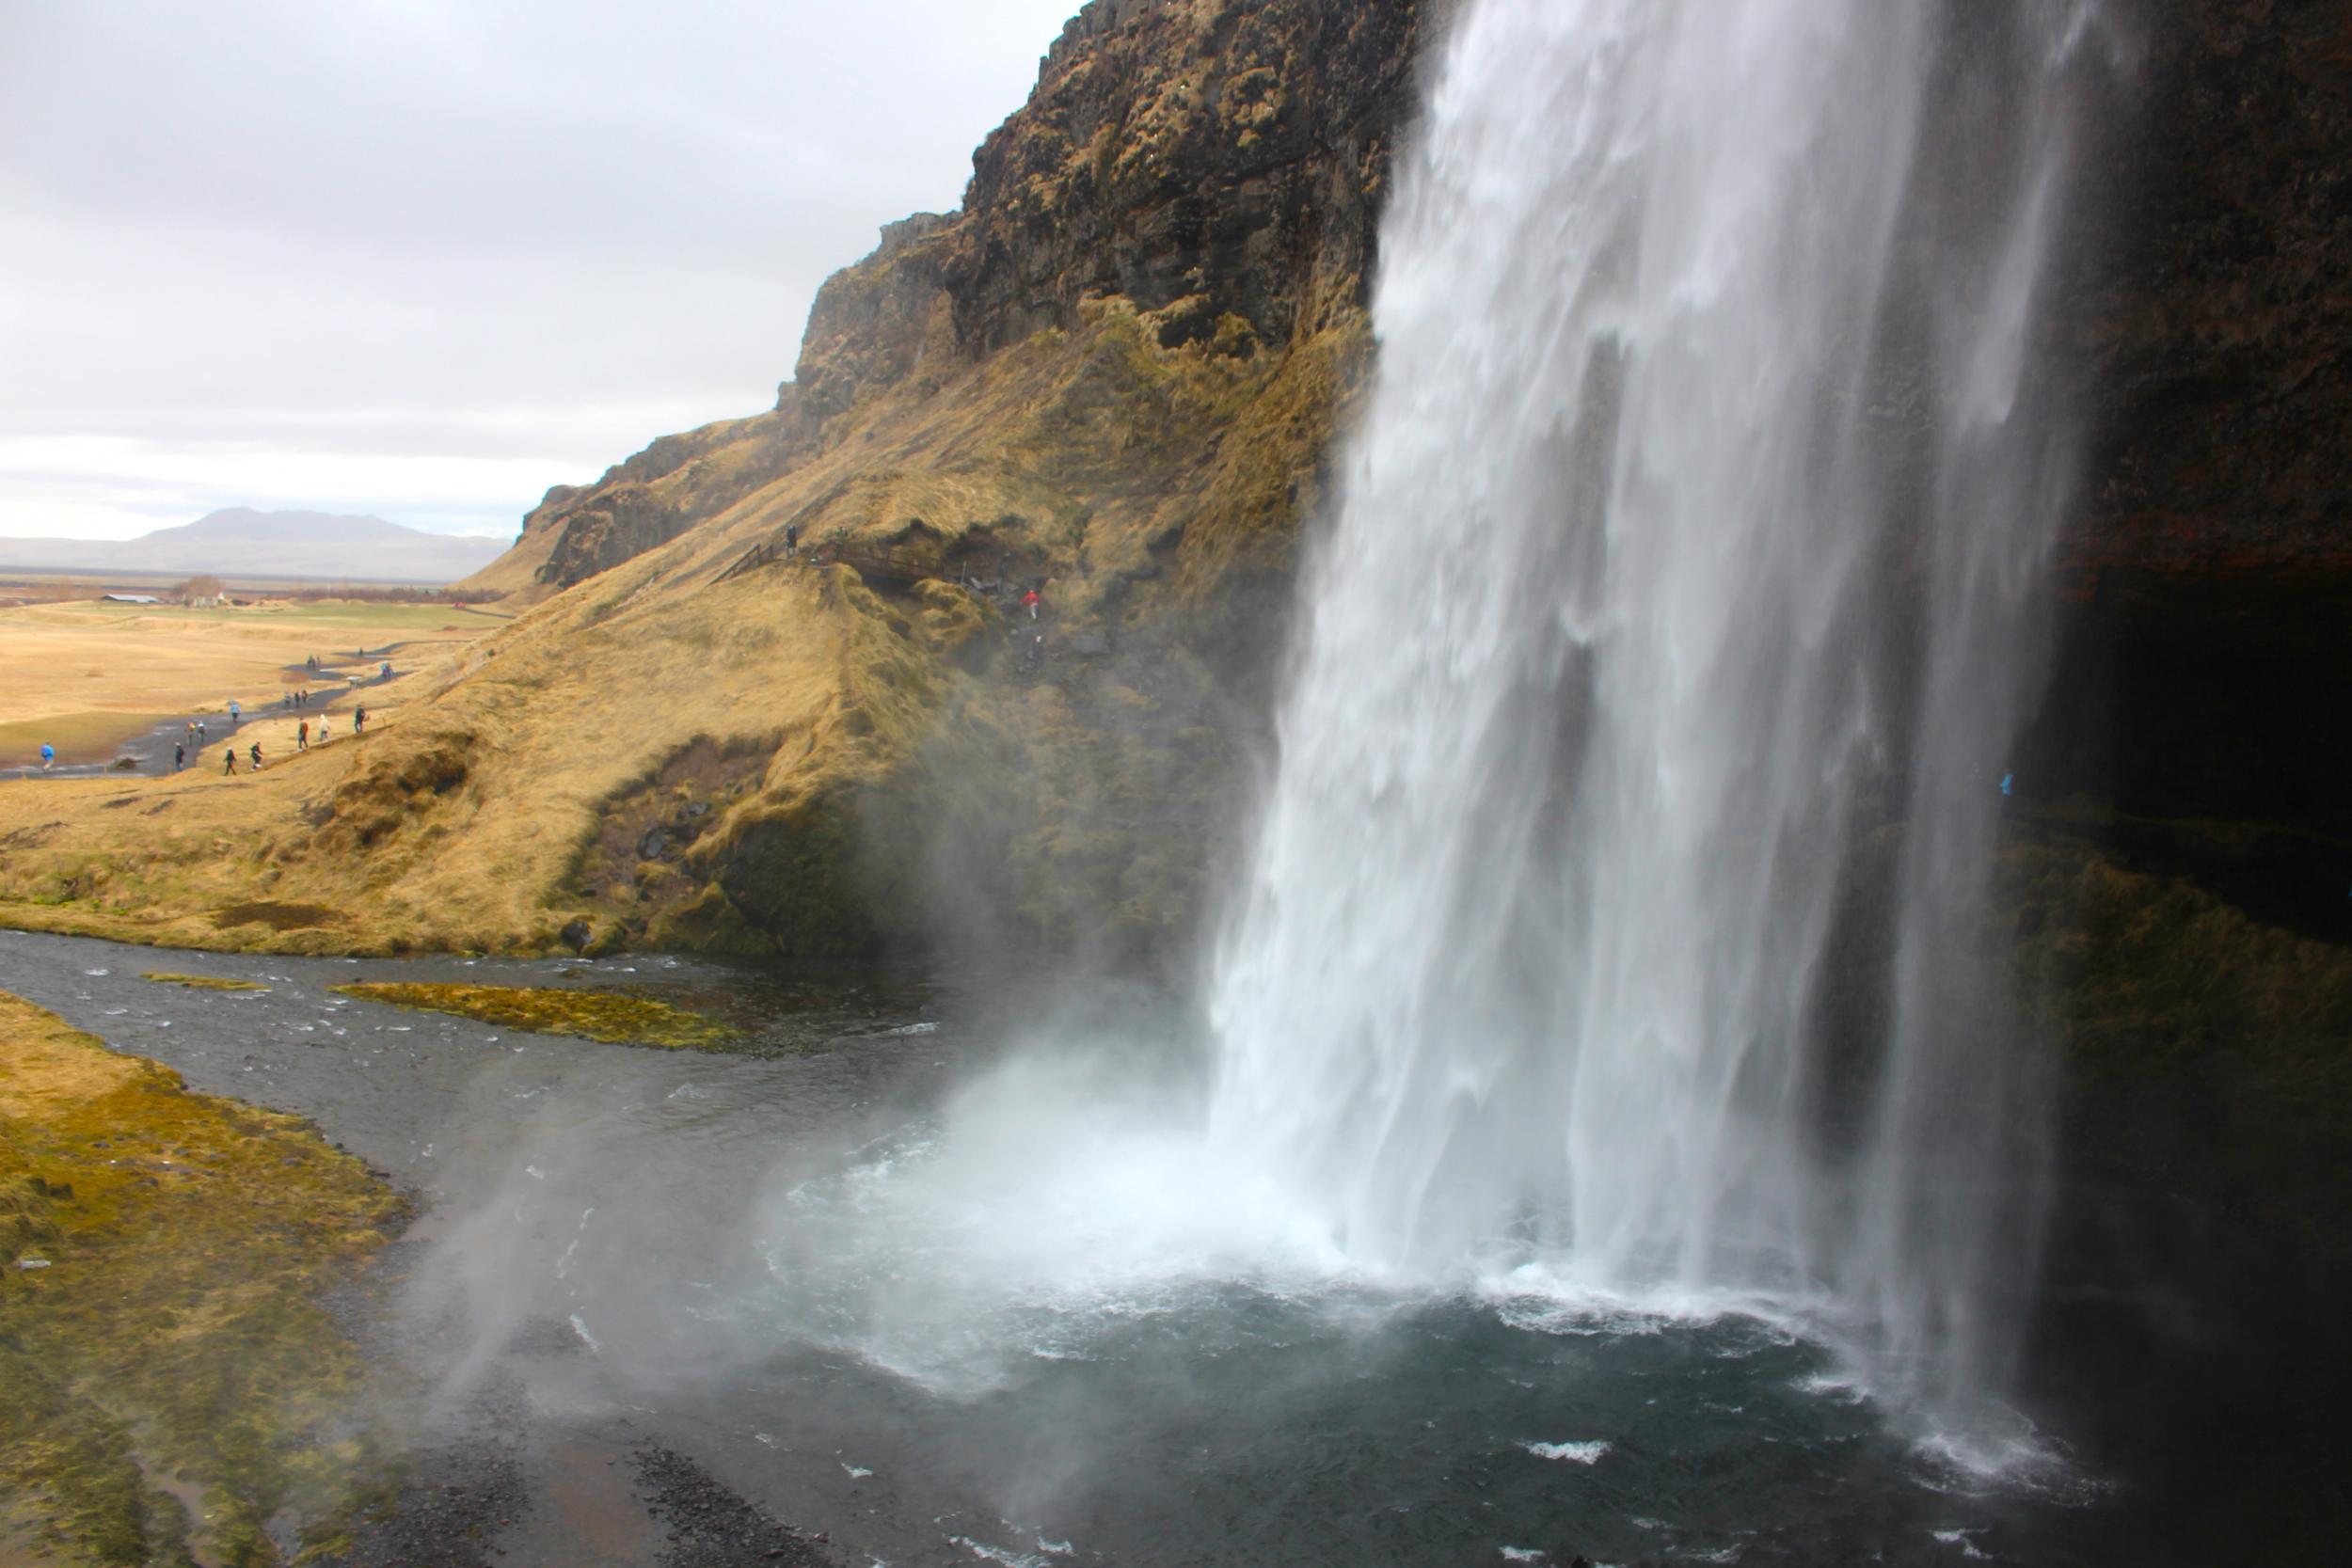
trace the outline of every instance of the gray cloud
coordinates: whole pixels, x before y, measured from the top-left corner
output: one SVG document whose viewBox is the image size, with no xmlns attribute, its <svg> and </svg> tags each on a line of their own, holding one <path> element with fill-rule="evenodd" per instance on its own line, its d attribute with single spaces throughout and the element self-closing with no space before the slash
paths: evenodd
<svg viewBox="0 0 2352 1568">
<path fill-rule="evenodd" d="M 509 530 L 548 483 L 583 480 L 657 434 L 762 407 L 789 369 L 810 298 L 824 276 L 869 250 L 879 223 L 959 201 L 973 146 L 1021 102 L 1073 0 L 910 0 L 883 8 L 755 0 L 255 3 L 126 0 L 89 6 L 0 0 L 0 533 L 127 533 L 212 504 L 356 504 L 424 526 Z"/>
</svg>

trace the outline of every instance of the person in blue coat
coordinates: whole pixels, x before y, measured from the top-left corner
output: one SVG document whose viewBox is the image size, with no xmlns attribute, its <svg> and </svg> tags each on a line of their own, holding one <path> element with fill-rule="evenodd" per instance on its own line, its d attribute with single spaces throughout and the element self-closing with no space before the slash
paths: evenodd
<svg viewBox="0 0 2352 1568">
<path fill-rule="evenodd" d="M 54 764 L 56 754 L 53 744 L 43 743 L 40 749 L 42 769 L 47 770 L 51 768 Z"/>
</svg>

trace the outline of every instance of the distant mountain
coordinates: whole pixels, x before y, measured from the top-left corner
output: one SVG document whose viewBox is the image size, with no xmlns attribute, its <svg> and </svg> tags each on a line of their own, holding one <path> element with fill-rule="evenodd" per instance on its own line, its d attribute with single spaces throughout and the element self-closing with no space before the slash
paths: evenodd
<svg viewBox="0 0 2352 1568">
<path fill-rule="evenodd" d="M 0 538 L 0 569 L 51 572 L 131 572 L 161 577 L 184 574 L 437 584 L 452 582 L 479 570 L 504 553 L 506 541 L 431 534 L 373 516 L 233 508 L 216 511 L 190 524 L 162 529 L 130 541 Z"/>
</svg>

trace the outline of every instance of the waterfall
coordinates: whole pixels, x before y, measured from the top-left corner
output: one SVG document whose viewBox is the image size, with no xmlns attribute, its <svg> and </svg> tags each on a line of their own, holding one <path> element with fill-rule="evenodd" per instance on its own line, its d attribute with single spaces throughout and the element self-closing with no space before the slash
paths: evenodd
<svg viewBox="0 0 2352 1568">
<path fill-rule="evenodd" d="M 2075 440 L 2041 346 L 2077 127 L 2088 5 L 1862 0 L 1473 0 L 1449 37 L 1382 230 L 1376 382 L 1344 454 L 1337 509 L 1310 562 L 1272 790 L 1216 957 L 1213 1146 L 1265 1168 L 1361 1268 L 1548 1278 L 1595 1291 L 1778 1301 L 1849 1337 L 1888 1386 L 1928 1397 L 1997 1386 L 2007 1339 L 1997 1300 L 2033 1274 L 2043 1144 L 2041 1096 L 1979 948 L 2008 751 L 2043 657 L 2037 587 L 2067 497 Z"/>
</svg>

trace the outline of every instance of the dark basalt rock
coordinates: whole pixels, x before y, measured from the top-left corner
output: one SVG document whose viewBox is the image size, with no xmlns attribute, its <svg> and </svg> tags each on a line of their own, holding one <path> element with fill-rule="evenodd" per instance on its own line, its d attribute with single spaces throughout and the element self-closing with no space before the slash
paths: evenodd
<svg viewBox="0 0 2352 1568">
<path fill-rule="evenodd" d="M 2343 632 L 2352 598 L 2352 28 L 2333 0 L 2150 0 L 2129 15 L 2130 85 L 2081 184 L 2090 243 L 2075 260 L 2062 309 L 2083 366 L 2091 439 L 2076 521 L 2059 543 L 2056 580 L 2061 638 L 2046 710 L 2026 748 L 2026 786 L 2044 799 L 2089 793 L 2132 814 L 2292 823 L 2339 835 L 2352 833 L 2352 656 Z"/>
<path fill-rule="evenodd" d="M 1223 353 L 1276 346 L 1365 299 L 1390 160 L 1411 108 L 1420 39 L 1445 0 L 1094 1 L 1071 22 L 1044 60 L 1033 97 L 981 145 L 961 213 L 916 214 L 884 229 L 877 251 L 826 281 L 814 304 L 794 374 L 769 413 L 659 439 L 586 487 L 556 486 L 525 520 L 524 537 L 556 531 L 536 579 L 561 589 L 671 541 L 823 448 L 828 422 L 871 392 L 919 378 L 927 356 L 944 349 L 969 361 L 1076 320 L 1088 296 L 1121 295 L 1144 310 L 1164 311 L 1163 344 L 1215 340 Z M 683 505 L 655 485 L 707 459 L 723 457 Z"/>
</svg>

